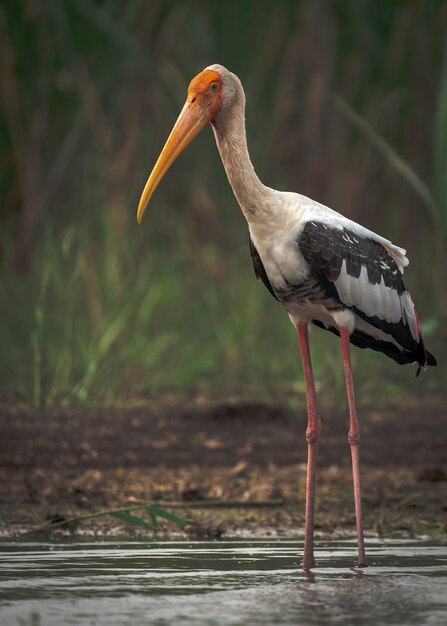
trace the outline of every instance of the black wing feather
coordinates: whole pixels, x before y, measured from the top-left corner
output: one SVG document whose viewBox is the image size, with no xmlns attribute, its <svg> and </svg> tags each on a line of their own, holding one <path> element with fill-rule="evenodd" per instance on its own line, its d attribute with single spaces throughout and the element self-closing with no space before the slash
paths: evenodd
<svg viewBox="0 0 447 626">
<path fill-rule="evenodd" d="M 402 275 L 395 261 L 384 246 L 379 242 L 371 238 L 362 238 L 346 228 L 340 229 L 332 229 L 320 222 L 310 221 L 305 226 L 298 240 L 298 244 L 305 259 L 311 267 L 320 269 L 318 278 L 331 282 L 337 279 L 340 273 L 343 260 L 345 260 L 348 275 L 359 278 L 362 266 L 366 267 L 368 278 L 371 284 L 379 283 L 382 277 L 386 286 L 395 289 L 400 296 L 406 289 Z M 338 273 L 337 278 L 333 277 Z"/>
<path fill-rule="evenodd" d="M 363 238 L 346 228 L 340 229 L 331 228 L 321 222 L 310 221 L 305 226 L 297 242 L 302 253 L 314 275 L 324 287 L 327 294 L 344 304 L 334 283 L 339 278 L 343 261 L 345 261 L 347 274 L 358 279 L 363 265 L 366 268 L 368 279 L 371 284 L 380 283 L 382 279 L 387 287 L 393 288 L 401 296 L 406 290 L 402 274 L 393 258 L 381 243 L 371 238 Z M 407 325 L 400 322 L 392 322 L 373 316 L 368 316 L 356 306 L 349 306 L 360 318 L 394 338 L 402 346 L 403 352 L 399 351 L 392 342 L 381 342 L 355 329 L 350 341 L 359 347 L 369 347 L 382 352 L 400 363 L 417 361 L 422 365 L 436 365 L 436 360 L 425 348 L 422 335 L 416 340 L 412 335 Z M 329 329 L 338 334 L 337 329 Z"/>
</svg>

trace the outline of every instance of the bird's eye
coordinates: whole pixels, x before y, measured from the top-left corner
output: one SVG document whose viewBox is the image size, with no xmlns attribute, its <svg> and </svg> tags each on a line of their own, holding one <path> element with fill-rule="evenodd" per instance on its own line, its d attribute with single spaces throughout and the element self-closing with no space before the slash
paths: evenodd
<svg viewBox="0 0 447 626">
<path fill-rule="evenodd" d="M 218 84 L 216 82 L 212 82 L 210 85 L 211 92 L 212 91 L 216 92 L 218 88 Z"/>
</svg>

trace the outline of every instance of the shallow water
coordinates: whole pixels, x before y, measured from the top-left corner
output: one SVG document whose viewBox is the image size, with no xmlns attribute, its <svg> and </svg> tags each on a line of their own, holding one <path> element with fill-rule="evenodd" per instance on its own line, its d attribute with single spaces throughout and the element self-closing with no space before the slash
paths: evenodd
<svg viewBox="0 0 447 626">
<path fill-rule="evenodd" d="M 124 543 L 0 543 L 0 626 L 101 625 L 184 625 L 301 624 L 342 624 L 447 625 L 447 545 L 395 541 L 386 543 L 370 540 L 367 544 L 370 567 L 364 570 L 352 568 L 355 558 L 355 542 L 318 542 L 317 556 L 318 566 L 307 580 L 299 566 L 302 544 L 292 540 L 256 541 Z"/>
</svg>

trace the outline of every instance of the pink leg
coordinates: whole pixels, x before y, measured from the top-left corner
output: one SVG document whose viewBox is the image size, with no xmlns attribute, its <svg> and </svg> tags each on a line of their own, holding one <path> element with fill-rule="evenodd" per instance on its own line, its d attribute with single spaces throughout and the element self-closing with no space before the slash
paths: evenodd
<svg viewBox="0 0 447 626">
<path fill-rule="evenodd" d="M 320 440 L 321 424 L 320 417 L 317 409 L 315 388 L 309 347 L 308 334 L 308 327 L 307 323 L 302 323 L 297 325 L 297 329 L 300 345 L 306 389 L 308 416 L 308 426 L 306 432 L 306 437 L 308 445 L 308 456 L 306 490 L 306 511 L 305 528 L 304 553 L 302 565 L 305 571 L 315 566 L 314 552 L 313 547 L 314 515 L 316 473 L 316 466 L 319 438 Z"/>
<path fill-rule="evenodd" d="M 361 493 L 359 463 L 359 455 L 360 433 L 356 410 L 354 390 L 350 354 L 350 332 L 345 328 L 340 328 L 344 366 L 345 379 L 347 394 L 350 417 L 350 429 L 348 435 L 348 440 L 351 450 L 353 478 L 354 496 L 356 523 L 358 546 L 358 567 L 367 567 L 365 553 L 362 514 Z"/>
</svg>

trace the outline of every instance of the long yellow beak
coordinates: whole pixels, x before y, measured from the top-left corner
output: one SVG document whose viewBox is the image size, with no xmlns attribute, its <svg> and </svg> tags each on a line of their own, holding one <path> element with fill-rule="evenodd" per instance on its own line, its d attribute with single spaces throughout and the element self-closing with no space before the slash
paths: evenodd
<svg viewBox="0 0 447 626">
<path fill-rule="evenodd" d="M 187 146 L 205 126 L 209 121 L 209 116 L 205 108 L 196 100 L 194 102 L 188 98 L 172 130 L 160 155 L 147 181 L 141 196 L 137 212 L 137 222 L 141 223 L 145 211 L 154 192 L 164 175 L 175 160 Z"/>
</svg>

